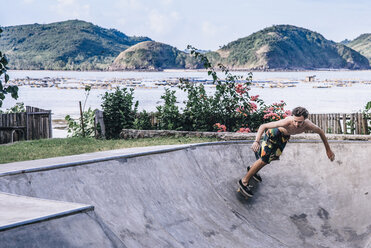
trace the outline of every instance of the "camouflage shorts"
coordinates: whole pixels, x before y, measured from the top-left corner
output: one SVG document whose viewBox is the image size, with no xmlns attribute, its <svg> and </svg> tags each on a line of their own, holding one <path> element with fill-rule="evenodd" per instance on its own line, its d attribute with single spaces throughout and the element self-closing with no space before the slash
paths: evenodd
<svg viewBox="0 0 371 248">
<path fill-rule="evenodd" d="M 290 136 L 285 135 L 277 128 L 273 128 L 275 129 L 268 129 L 264 134 L 262 143 L 260 149 L 255 153 L 256 159 L 257 159 L 261 158 L 263 162 L 267 163 L 268 165 L 271 161 L 275 160 L 279 160 L 279 157 L 282 153 L 290 137 Z"/>
</svg>

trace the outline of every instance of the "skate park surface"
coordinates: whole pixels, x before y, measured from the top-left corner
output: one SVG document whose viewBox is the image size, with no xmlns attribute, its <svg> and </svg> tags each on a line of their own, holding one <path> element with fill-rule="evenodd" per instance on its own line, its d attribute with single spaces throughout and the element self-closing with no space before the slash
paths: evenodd
<svg viewBox="0 0 371 248">
<path fill-rule="evenodd" d="M 275 161 L 261 170 L 262 183 L 252 182 L 254 197 L 247 200 L 237 193 L 237 182 L 246 173 L 246 167 L 256 160 L 250 148 L 252 141 L 232 141 L 201 144 L 137 148 L 7 164 L 0 164 L 0 247 L 251 247 L 272 248 L 276 247 L 333 248 L 371 248 L 371 166 L 371 141 L 331 141 L 330 145 L 336 155 L 335 162 L 329 162 L 322 141 L 295 140 L 288 143 L 279 161 Z"/>
</svg>

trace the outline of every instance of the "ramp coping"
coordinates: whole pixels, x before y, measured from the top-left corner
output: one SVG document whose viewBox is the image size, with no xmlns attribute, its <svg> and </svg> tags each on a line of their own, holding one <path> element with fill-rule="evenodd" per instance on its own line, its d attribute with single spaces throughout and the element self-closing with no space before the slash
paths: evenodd
<svg viewBox="0 0 371 248">
<path fill-rule="evenodd" d="M 75 214 L 94 210 L 94 206 L 90 205 L 75 203 L 52 200 L 19 195 L 0 192 L 0 197 L 2 200 L 0 204 L 0 209 L 2 213 L 6 213 L 6 216 L 1 216 L 0 232 L 18 227 L 63 217 Z M 23 210 L 24 215 L 20 214 Z"/>
<path fill-rule="evenodd" d="M 1 177 L 19 174 L 43 171 L 69 167 L 78 166 L 86 164 L 101 162 L 120 159 L 131 158 L 150 155 L 153 154 L 158 154 L 199 147 L 203 146 L 235 144 L 244 144 L 252 143 L 252 140 L 239 140 L 235 141 L 223 141 L 199 143 L 194 144 L 176 145 L 141 147 L 134 148 L 138 151 L 130 152 L 125 154 L 110 156 L 104 155 L 112 152 L 116 153 L 120 151 L 124 153 L 134 149 L 130 148 L 85 154 L 81 154 L 69 156 L 25 161 L 4 164 L 0 164 L 0 177 Z M 329 140 L 328 143 L 371 143 L 371 141 L 359 140 Z M 321 140 L 294 139 L 296 140 L 290 140 L 290 143 L 322 143 Z M 78 160 L 76 161 L 64 163 L 52 161 L 54 159 L 63 159 L 67 160 L 73 157 Z M 41 161 L 46 162 L 49 160 L 51 161 L 51 165 L 38 165 L 36 164 Z M 96 156 L 96 158 L 90 159 L 78 158 L 85 155 Z M 24 167 L 20 169 L 12 169 L 13 164 L 15 167 Z M 5 164 L 8 168 L 1 170 Z M 149 149 L 149 151 L 141 151 Z"/>
</svg>

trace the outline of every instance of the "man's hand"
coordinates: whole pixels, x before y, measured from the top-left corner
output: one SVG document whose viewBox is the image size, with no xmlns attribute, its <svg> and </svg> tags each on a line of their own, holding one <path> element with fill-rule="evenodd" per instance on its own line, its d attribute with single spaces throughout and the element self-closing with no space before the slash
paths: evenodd
<svg viewBox="0 0 371 248">
<path fill-rule="evenodd" d="M 326 151 L 328 158 L 332 161 L 334 161 L 335 157 L 335 155 L 332 151 L 331 149 Z"/>
<path fill-rule="evenodd" d="M 260 143 L 256 141 L 255 140 L 251 147 L 251 149 L 255 152 L 257 152 L 258 151 L 260 147 Z"/>
</svg>

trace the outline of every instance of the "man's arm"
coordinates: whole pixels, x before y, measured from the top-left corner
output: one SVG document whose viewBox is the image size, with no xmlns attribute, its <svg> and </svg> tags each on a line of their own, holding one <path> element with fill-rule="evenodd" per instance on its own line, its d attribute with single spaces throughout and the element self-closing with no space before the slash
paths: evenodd
<svg viewBox="0 0 371 248">
<path fill-rule="evenodd" d="M 289 125 L 290 121 L 289 118 L 287 118 L 282 120 L 266 123 L 261 125 L 258 130 L 257 133 L 254 143 L 252 144 L 252 148 L 254 152 L 258 151 L 258 150 L 260 146 L 260 140 L 262 136 L 262 135 L 266 129 L 270 129 L 280 127 L 284 127 L 288 125 Z"/>
<path fill-rule="evenodd" d="M 319 134 L 320 137 L 325 146 L 326 152 L 328 157 L 332 162 L 335 158 L 335 154 L 332 151 L 330 147 L 327 139 L 323 130 L 313 123 L 311 121 L 307 120 L 308 122 L 308 129 L 314 132 L 315 133 Z"/>
</svg>

